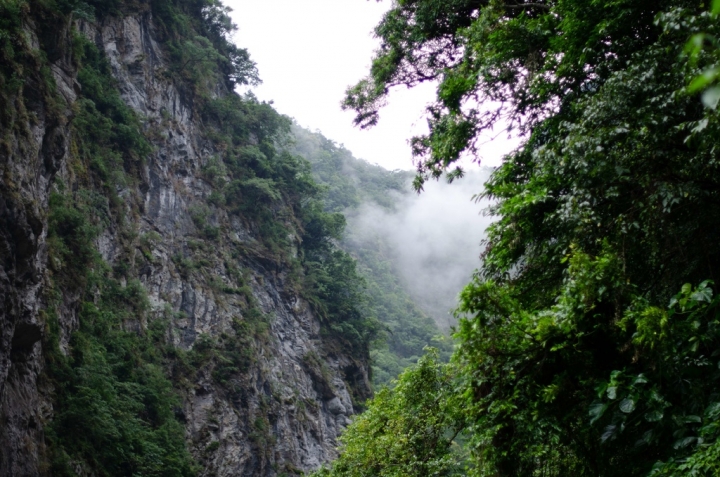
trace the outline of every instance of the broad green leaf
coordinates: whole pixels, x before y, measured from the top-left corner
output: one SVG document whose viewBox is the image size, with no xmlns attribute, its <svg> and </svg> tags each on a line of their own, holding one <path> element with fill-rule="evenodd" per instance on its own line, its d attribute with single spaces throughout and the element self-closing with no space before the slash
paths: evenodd
<svg viewBox="0 0 720 477">
<path fill-rule="evenodd" d="M 604 442 L 611 438 L 615 435 L 617 428 L 617 426 L 613 425 L 608 425 L 605 429 L 605 430 L 601 437 L 601 441 Z"/>
<path fill-rule="evenodd" d="M 631 398 L 625 398 L 620 402 L 619 406 L 620 410 L 624 413 L 630 413 L 634 411 L 636 405 L 635 401 Z"/>
<path fill-rule="evenodd" d="M 614 400 L 617 398 L 617 387 L 615 386 L 611 386 L 613 387 L 608 387 L 606 392 L 609 399 Z"/>
<path fill-rule="evenodd" d="M 649 422 L 656 422 L 660 421 L 663 417 L 664 415 L 662 411 L 658 410 L 654 410 L 649 412 L 645 414 L 645 419 Z"/>
<path fill-rule="evenodd" d="M 705 35 L 701 33 L 699 34 L 692 35 L 685 46 L 685 50 L 687 53 L 694 54 L 702 48 L 705 40 Z"/>
<path fill-rule="evenodd" d="M 712 67 L 705 70 L 699 75 L 693 79 L 687 89 L 692 93 L 698 92 L 706 88 L 716 80 L 720 74 L 720 68 L 716 67 Z"/>
<path fill-rule="evenodd" d="M 720 86 L 715 86 L 708 89 L 703 93 L 702 97 L 702 101 L 704 105 L 708 108 L 715 110 L 720 102 Z"/>
<path fill-rule="evenodd" d="M 676 441 L 673 445 L 673 448 L 678 449 L 684 448 L 696 441 L 698 439 L 695 437 L 686 437 Z"/>
<path fill-rule="evenodd" d="M 608 408 L 607 404 L 600 403 L 596 403 L 591 406 L 589 412 L 591 419 L 590 423 L 592 424 L 602 417 L 602 416 Z"/>
<path fill-rule="evenodd" d="M 713 294 L 712 289 L 708 287 L 699 287 L 691 296 L 692 299 L 699 302 L 710 302 L 712 298 Z"/>
</svg>

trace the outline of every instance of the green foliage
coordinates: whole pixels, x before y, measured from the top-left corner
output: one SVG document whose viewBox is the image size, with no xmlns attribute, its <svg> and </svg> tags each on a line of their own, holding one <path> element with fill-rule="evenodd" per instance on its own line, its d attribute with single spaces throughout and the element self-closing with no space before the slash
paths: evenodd
<svg viewBox="0 0 720 477">
<path fill-rule="evenodd" d="M 193 463 L 185 447 L 183 428 L 175 417 L 173 409 L 180 403 L 163 371 L 164 358 L 161 352 L 165 331 L 157 322 L 145 329 L 137 329 L 149 309 L 143 286 L 135 280 L 123 285 L 111 276 L 109 268 L 100 258 L 93 243 L 100 229 L 91 223 L 91 218 L 99 219 L 80 192 L 76 201 L 66 194 L 54 193 L 50 202 L 49 234 L 51 260 L 56 270 L 56 285 L 79 287 L 82 293 L 78 317 L 80 328 L 73 334 L 69 344 L 70 353 L 66 355 L 59 350 L 58 331 L 53 332 L 48 343 L 47 368 L 55 389 L 54 418 L 46 430 L 51 457 L 50 464 L 54 475 L 74 475 L 73 466 L 80 462 L 99 475 L 195 475 Z"/>
<path fill-rule="evenodd" d="M 110 271 L 99 260 L 87 276 L 86 293 L 79 314 L 80 327 L 72 336 L 69 356 L 62 355 L 56 342 L 51 344 L 55 349 L 49 356 L 49 373 L 55 385 L 55 416 L 47 430 L 52 456 L 52 475 L 74 475 L 73 463 L 81 462 L 100 476 L 123 475 L 183 476 L 195 475 L 192 461 L 185 447 L 183 426 L 176 420 L 173 409 L 180 403 L 163 371 L 163 356 L 158 352 L 164 335 L 145 330 L 135 330 L 131 327 L 147 310 L 145 291 L 137 281 L 124 286 L 108 276 Z"/>
<path fill-rule="evenodd" d="M 270 317 L 264 314 L 260 309 L 258 304 L 251 291 L 241 278 L 242 287 L 238 289 L 223 288 L 223 292 L 243 296 L 246 302 L 242 315 L 233 319 L 232 326 L 232 332 L 223 332 L 216 338 L 206 335 L 200 336 L 191 350 L 183 356 L 178 356 L 178 361 L 183 363 L 175 369 L 192 382 L 196 371 L 206 365 L 211 365 L 213 379 L 232 393 L 236 393 L 240 390 L 237 378 L 245 374 L 255 362 L 259 347 L 268 342 Z M 182 351 L 175 350 L 175 354 L 182 355 Z"/>
<path fill-rule="evenodd" d="M 101 221 L 108 226 L 111 212 L 122 221 L 127 205 L 118 196 L 118 190 L 129 185 L 132 177 L 136 177 L 139 170 L 152 150 L 150 144 L 143 134 L 140 122 L 134 112 L 122 101 L 107 60 L 97 47 L 83 36 L 77 34 L 74 39 L 75 60 L 81 64 L 78 74 L 78 80 L 82 88 L 83 94 L 76 103 L 76 115 L 73 122 L 73 148 L 77 153 L 71 163 L 80 174 L 89 176 L 90 180 L 100 189 L 109 202 L 109 210 L 99 214 Z"/>
<path fill-rule="evenodd" d="M 204 176 L 215 188 L 208 201 L 217 207 L 224 207 L 228 212 L 242 216 L 256 233 L 269 258 L 277 262 L 290 261 L 290 238 L 295 234 L 293 230 L 305 204 L 316 198 L 320 190 L 310 176 L 309 165 L 303 160 L 276 147 L 284 141 L 289 131 L 289 119 L 277 113 L 269 104 L 259 102 L 251 95 L 240 97 L 234 93 L 220 98 L 209 100 L 204 104 L 203 111 L 208 128 L 208 134 L 222 153 L 221 157 L 212 157 L 203 169 Z"/>
<path fill-rule="evenodd" d="M 398 2 L 375 30 L 382 42 L 369 78 L 347 93 L 346 106 L 356 110 L 358 124 L 371 126 L 390 86 L 439 80 L 437 102 L 428 109 L 430 133 L 412 141 L 419 162 L 417 185 L 451 170 L 461 153 L 475 153 L 479 134 L 503 118 L 528 136 L 525 143 L 506 158 L 487 183 L 485 196 L 494 203 L 490 211 L 499 218 L 490 228 L 481 270 L 462 295 L 455 362 L 461 384 L 456 389 L 467 430 L 469 448 L 476 466 L 468 475 L 527 476 L 566 476 L 716 475 L 717 471 L 718 333 L 717 304 L 709 282 L 720 264 L 714 245 L 720 224 L 717 207 L 720 124 L 711 91 L 715 83 L 717 21 L 698 4 L 681 0 L 645 1 L 480 2 Z"/>
<path fill-rule="evenodd" d="M 69 279 L 83 277 L 85 269 L 95 260 L 97 253 L 93 242 L 99 230 L 89 221 L 87 213 L 88 209 L 87 204 L 81 202 L 76 204 L 68 196 L 55 192 L 50 195 L 49 203 L 50 213 L 48 219 L 48 241 L 50 248 L 50 255 L 54 259 L 51 264 L 55 271 L 63 273 Z"/>
<path fill-rule="evenodd" d="M 341 236 L 346 221 L 340 213 L 329 213 L 324 210 L 321 189 L 312 177 L 309 162 L 287 151 L 286 143 L 290 128 L 290 119 L 280 115 L 267 103 L 260 103 L 252 96 L 230 96 L 206 101 L 204 112 L 209 124 L 214 125 L 210 131 L 223 154 L 220 158 L 212 158 L 202 172 L 218 192 L 212 197 L 213 204 L 245 219 L 257 234 L 269 258 L 302 269 L 302 277 L 296 284 L 303 295 L 323 319 L 323 335 L 351 348 L 360 356 L 367 355 L 368 346 L 378 335 L 381 328 L 373 316 L 362 311 L 365 303 L 364 284 L 357 272 L 354 260 L 334 244 Z M 193 215 L 200 231 L 208 230 L 204 221 L 208 211 Z M 296 236 L 300 241 L 299 257 L 293 257 L 292 245 Z"/>
<path fill-rule="evenodd" d="M 341 437 L 341 456 L 329 467 L 312 474 L 318 477 L 360 477 L 368 475 L 383 477 L 407 477 L 437 475 L 465 475 L 464 457 L 455 441 L 460 431 L 454 416 L 456 412 L 451 398 L 452 374 L 448 367 L 439 363 L 436 352 L 432 351 L 415 365 L 404 371 L 399 377 L 393 389 L 383 388 L 368 404 L 367 410 L 355 419 Z"/>
<path fill-rule="evenodd" d="M 387 13 L 374 32 L 382 43 L 373 61 L 369 77 L 347 91 L 344 107 L 356 111 L 356 124 L 367 127 L 377 123 L 378 112 L 391 88 L 403 85 L 411 87 L 426 81 L 439 81 L 437 101 L 428 108 L 429 134 L 412 139 L 413 151 L 418 160 L 418 189 L 428 177 L 440 177 L 465 152 L 476 153 L 478 134 L 493 127 L 497 119 L 503 118 L 522 132 L 530 131 L 556 112 L 570 112 L 572 103 L 580 97 L 590 95 L 611 73 L 624 65 L 632 55 L 654 41 L 660 32 L 652 23 L 656 14 L 672 7 L 684 6 L 697 8 L 695 3 L 680 0 L 599 2 L 592 0 L 580 0 L 568 2 L 518 2 L 511 0 L 480 2 L 465 0 L 425 0 L 399 3 Z"/>
<path fill-rule="evenodd" d="M 50 61 L 56 50 L 54 31 L 49 25 L 55 26 L 58 21 L 62 21 L 61 14 L 49 5 L 33 4 L 32 10 L 29 2 L 22 0 L 2 0 L 0 4 L 0 153 L 4 157 L 13 154 L 16 148 L 25 153 L 32 126 L 39 119 L 31 112 L 36 105 L 41 105 L 47 121 L 62 121 L 56 85 L 50 69 Z M 29 22 L 34 22 L 45 34 L 38 38 L 41 49 L 37 48 L 22 28 Z M 13 145 L 13 138 L 22 139 Z M 13 184 L 6 184 L 11 190 Z"/>
<path fill-rule="evenodd" d="M 238 28 L 232 22 L 229 15 L 231 9 L 222 5 L 218 0 L 179 0 L 169 1 L 153 0 L 150 5 L 164 36 L 164 44 L 169 52 L 175 77 L 184 80 L 199 99 L 208 99 L 218 82 L 223 82 L 230 92 L 237 85 L 258 84 L 260 81 L 255 63 L 250 59 L 247 50 L 237 47 L 231 40 L 231 35 Z"/>
<path fill-rule="evenodd" d="M 371 164 L 353 157 L 351 152 L 318 133 L 312 133 L 295 125 L 292 129 L 295 139 L 293 151 L 310 161 L 314 178 L 327 189 L 325 204 L 328 211 L 348 213 L 363 203 L 375 203 L 392 211 L 395 203 L 395 193 L 406 193 L 407 183 L 411 175 L 404 171 L 388 171 L 380 166 Z"/>
<path fill-rule="evenodd" d="M 21 40 L 17 36 L 19 33 L 22 22 L 22 11 L 27 8 L 27 2 L 19 0 L 3 0 L 0 4 L 0 51 L 5 65 L 11 65 L 16 58 L 18 44 Z M 11 73 L 9 71 L 3 71 L 3 80 L 5 74 Z"/>
<path fill-rule="evenodd" d="M 334 241 L 340 238 L 345 225 L 345 219 L 341 214 L 324 212 L 318 202 L 310 204 L 304 208 L 302 244 L 303 248 L 303 264 L 305 268 L 305 274 L 302 291 L 304 295 L 326 326 L 323 332 L 339 339 L 345 345 L 349 345 L 357 355 L 362 356 L 367 354 L 370 343 L 377 338 L 382 328 L 380 324 L 374 316 L 367 313 L 365 307 L 367 300 L 364 281 L 357 271 L 356 261 L 348 254 L 335 246 Z"/>
<path fill-rule="evenodd" d="M 706 281 L 694 289 L 687 284 L 671 302 L 669 310 L 658 309 L 639 299 L 625 313 L 622 321 L 611 323 L 603 321 L 600 306 L 617 282 L 619 271 L 610 256 L 592 258 L 581 254 L 574 255 L 557 306 L 533 313 L 524 311 L 520 300 L 509 295 L 507 290 L 489 282 L 478 282 L 464 290 L 462 311 L 476 313 L 475 321 L 462 321 L 459 333 L 465 341 L 457 356 L 473 395 L 469 397 L 469 414 L 477 419 L 470 427 L 473 442 L 484 450 L 480 461 L 507 472 L 522 474 L 539 468 L 554 475 L 595 475 L 591 463 L 608 475 L 647 475 L 652 467 L 671 476 L 685 461 L 702 458 L 708 449 L 697 442 L 712 444 L 717 438 L 714 405 L 720 395 L 714 383 L 719 364 L 716 350 L 720 338 L 716 301 Z M 623 336 L 631 336 L 633 349 L 609 349 L 610 342 L 624 343 Z M 575 433 L 572 437 L 556 433 L 557 426 Z M 671 459 L 670 464 L 654 464 L 662 456 Z"/>
<path fill-rule="evenodd" d="M 75 59 L 83 65 L 78 72 L 78 80 L 82 88 L 83 96 L 80 105 L 81 112 L 75 122 L 77 131 L 82 131 L 83 135 L 82 139 L 88 141 L 83 150 L 92 145 L 99 148 L 112 146 L 131 156 L 138 156 L 134 159 L 141 160 L 151 152 L 149 143 L 140 131 L 141 127 L 137 117 L 130 107 L 125 104 L 120 96 L 107 59 L 97 48 L 97 46 L 78 33 L 74 38 L 74 48 L 77 55 Z M 87 152 L 97 154 L 101 151 L 97 149 Z"/>
<path fill-rule="evenodd" d="M 685 51 L 689 56 L 691 63 L 697 67 L 700 63 L 704 68 L 700 74 L 694 77 L 688 86 L 688 91 L 692 93 L 702 92 L 702 100 L 705 106 L 712 109 L 716 109 L 720 98 L 720 86 L 716 84 L 720 78 L 720 43 L 716 35 L 711 34 L 707 32 L 700 32 L 691 36 L 685 47 Z M 717 0 L 713 0 L 711 9 L 709 16 L 716 20 L 720 14 L 720 4 Z"/>
<path fill-rule="evenodd" d="M 355 260 L 342 250 L 333 250 L 321 256 L 316 256 L 315 260 L 305 262 L 306 272 L 304 287 L 308 299 L 327 326 L 325 332 L 339 337 L 357 353 L 367 353 L 368 346 L 377 336 L 382 327 L 375 317 L 368 316 L 363 311 L 365 297 L 362 278 L 357 273 Z"/>
<path fill-rule="evenodd" d="M 199 230 L 202 237 L 208 240 L 217 240 L 220 234 L 220 230 L 219 228 L 208 223 L 208 219 L 211 215 L 210 209 L 206 206 L 195 205 L 197 206 L 191 206 L 189 210 L 190 215 L 197 229 Z"/>
<path fill-rule="evenodd" d="M 234 336 L 228 335 L 221 336 L 217 343 L 213 343 L 211 347 L 215 364 L 213 371 L 213 378 L 219 383 L 230 387 L 233 391 L 237 391 L 230 382 L 232 378 L 247 372 L 255 361 L 257 352 L 256 343 L 263 341 L 267 341 L 269 328 L 268 319 L 255 306 L 247 310 L 242 319 L 234 319 L 233 324 Z"/>
<path fill-rule="evenodd" d="M 671 299 L 668 309 L 664 310 L 640 303 L 628 312 L 622 324 L 635 329 L 632 342 L 643 362 L 611 373 L 610 380 L 597 387 L 598 400 L 593 409 L 593 420 L 606 425 L 603 440 L 637 438 L 645 448 L 672 446 L 672 451 L 665 452 L 667 462 L 654 465 L 652 475 L 714 475 L 717 471 L 720 406 L 720 390 L 714 385 L 720 377 L 720 355 L 717 351 L 720 340 L 720 315 L 717 309 L 720 300 L 712 294 L 711 281 L 705 281 L 695 288 L 686 283 L 677 295 Z"/>
<path fill-rule="evenodd" d="M 599 433 L 589 426 L 586 417 L 593 395 L 583 397 L 579 390 L 591 389 L 621 362 L 620 351 L 605 348 L 617 334 L 615 327 L 600 318 L 603 310 L 598 308 L 598 300 L 620 298 L 607 295 L 617 283 L 617 262 L 608 254 L 593 258 L 577 251 L 569 260 L 570 267 L 556 303 L 550 309 L 533 312 L 523 306 L 523 295 L 511 288 L 478 278 L 462 292 L 460 312 L 473 314 L 473 320 L 461 320 L 457 334 L 463 341 L 455 356 L 466 379 L 466 410 L 471 419 L 469 429 L 471 447 L 476 450 L 478 461 L 483 463 L 480 473 L 498 471 L 502 475 L 532 475 L 536 471 L 550 475 L 594 475 L 588 467 L 602 458 L 623 459 L 616 449 L 597 448 Z M 630 462 L 623 462 L 620 472 L 629 475 Z"/>
<path fill-rule="evenodd" d="M 714 112 L 702 109 L 697 99 L 684 93 L 685 81 L 694 70 L 678 59 L 685 39 L 708 23 L 684 10 L 673 10 L 657 17 L 655 42 L 634 52 L 620 70 L 608 74 L 590 97 L 576 99 L 572 105 L 537 126 L 525 147 L 509 158 L 488 182 L 488 195 L 499 201 L 494 211 L 502 217 L 490 230 L 483 275 L 465 294 L 463 310 L 475 316 L 461 326 L 462 357 L 468 369 L 479 368 L 468 381 L 469 388 L 486 390 L 473 398 L 477 446 L 486 445 L 482 458 L 504 474 L 525 474 L 544 466 L 555 475 L 646 475 L 658 460 L 681 459 L 687 450 L 685 415 L 703 415 L 701 402 L 715 392 L 712 386 L 701 391 L 697 402 L 681 392 L 684 372 L 693 373 L 695 357 L 666 371 L 675 375 L 652 378 L 661 365 L 655 352 L 673 360 L 679 350 L 663 349 L 652 337 L 668 326 L 660 307 L 687 281 L 701 282 L 720 258 L 707 248 L 719 222 L 712 203 L 716 187 L 707 182 L 717 165 L 714 142 L 701 130 L 718 127 Z M 673 383 L 679 394 L 656 388 L 651 382 Z M 644 344 L 631 352 L 630 322 L 637 327 L 634 344 Z M 673 403 L 673 417 L 661 419 L 663 406 Z M 613 403 L 596 402 L 597 396 L 610 390 Z M 633 390 L 617 394 L 618 386 L 632 384 Z M 657 427 L 646 422 L 643 415 L 662 421 Z M 686 213 L 691 209 L 704 211 L 699 215 Z M 616 327 L 618 321 L 628 324 L 625 329 Z M 537 464 L 538 452 L 547 457 Z"/>
<path fill-rule="evenodd" d="M 389 385 L 404 369 L 413 364 L 425 353 L 424 348 L 431 345 L 437 348 L 441 359 L 447 362 L 453 349 L 450 340 L 444 336 L 432 318 L 415 303 L 402 284 L 394 263 L 394 256 L 382 237 L 375 237 L 375 241 L 363 242 L 354 242 L 350 236 L 342 245 L 358 260 L 359 272 L 367 283 L 368 307 L 386 329 L 385 341 L 376 343 L 371 354 L 373 367 L 373 384 L 378 388 L 383 385 Z"/>
</svg>

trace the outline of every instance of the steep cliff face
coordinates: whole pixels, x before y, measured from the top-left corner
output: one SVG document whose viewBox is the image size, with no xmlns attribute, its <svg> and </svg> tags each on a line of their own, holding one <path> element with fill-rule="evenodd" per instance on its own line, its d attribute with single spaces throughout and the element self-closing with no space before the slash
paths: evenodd
<svg viewBox="0 0 720 477">
<path fill-rule="evenodd" d="M 44 294 L 47 284 L 47 227 L 46 210 L 51 185 L 58 170 L 63 167 L 67 154 L 72 101 L 75 97 L 74 68 L 68 55 L 55 50 L 51 56 L 52 66 L 50 70 L 36 57 L 25 58 L 17 66 L 25 68 L 24 85 L 3 81 L 6 93 L 2 95 L 2 143 L 0 149 L 0 255 L 2 262 L 0 269 L 0 458 L 0 475 L 35 475 L 39 473 L 44 446 L 43 425 L 52 415 L 52 407 L 41 377 L 44 365 L 42 340 L 46 324 L 41 314 L 44 307 Z M 56 30 L 44 38 L 39 37 L 36 23 L 25 23 L 26 47 L 36 51 L 49 42 L 66 46 L 69 39 L 69 26 L 59 23 Z M 63 97 L 55 96 L 46 83 L 48 74 L 55 78 Z M 7 65 L 3 77 L 7 78 Z"/>
<path fill-rule="evenodd" d="M 81 190 L 96 191 L 94 200 L 105 213 L 105 219 L 93 222 L 92 247 L 98 252 L 93 263 L 102 263 L 120 292 L 136 287 L 145 303 L 119 320 L 122 331 L 145 336 L 152 329 L 163 351 L 162 367 L 181 397 L 173 411 L 176 420 L 184 425 L 186 442 L 201 475 L 292 475 L 315 468 L 334 457 L 336 439 L 356 409 L 354 403 L 370 394 L 365 356 L 355 356 L 322 334 L 320 320 L 298 290 L 298 267 L 269 253 L 258 225 L 252 220 L 211 204 L 218 174 L 209 172 L 223 151 L 199 115 L 191 96 L 170 72 L 169 60 L 150 8 L 137 8 L 133 13 L 107 15 L 100 21 L 75 20 L 56 25 L 50 38 L 42 39 L 52 20 L 30 13 L 21 23 L 30 50 L 41 52 L 54 45 L 45 63 L 28 72 L 15 97 L 16 117 L 6 118 L 1 160 L 3 185 L 0 189 L 0 295 L 3 305 L 0 311 L 0 476 L 53 474 L 53 448 L 63 437 L 53 425 L 64 405 L 57 402 L 63 380 L 48 370 L 54 364 L 53 348 L 64 357 L 72 353 L 74 335 L 91 305 L 101 309 L 103 288 L 88 290 L 89 279 L 70 280 L 71 260 L 84 261 L 71 246 L 64 265 L 53 265 L 52 227 L 62 231 L 68 220 L 53 213 L 53 197 L 69 197 Z M 149 146 L 147 156 L 118 159 L 127 179 L 94 186 L 77 154 L 72 128 L 84 93 L 72 45 L 89 40 L 101 53 L 123 101 L 137 115 Z M 290 207 L 281 197 L 273 207 L 286 228 L 292 256 L 301 247 L 292 213 L 280 213 Z M 96 475 L 95 463 L 69 451 L 63 454 L 67 467 L 80 475 Z M 219 83 L 212 94 L 221 98 L 230 93 Z M 35 24 L 28 19 L 39 18 L 44 24 Z"/>
</svg>

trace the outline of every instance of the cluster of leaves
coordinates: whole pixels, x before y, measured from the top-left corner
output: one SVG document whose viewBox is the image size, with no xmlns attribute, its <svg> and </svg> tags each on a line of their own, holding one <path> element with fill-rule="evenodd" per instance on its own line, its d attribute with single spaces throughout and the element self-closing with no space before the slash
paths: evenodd
<svg viewBox="0 0 720 477">
<path fill-rule="evenodd" d="M 245 277 L 231 262 L 232 258 L 226 256 L 225 268 L 238 287 L 227 286 L 221 278 L 214 276 L 204 276 L 218 300 L 223 300 L 223 295 L 234 295 L 242 299 L 237 303 L 242 309 L 241 317 L 233 318 L 230 330 L 225 330 L 216 335 L 202 334 L 196 337 L 190 350 L 185 350 L 168 343 L 164 350 L 171 379 L 178 387 L 193 386 L 197 381 L 201 372 L 208 372 L 217 384 L 221 385 L 232 395 L 237 395 L 242 391 L 243 381 L 251 367 L 256 361 L 259 348 L 269 341 L 270 316 L 263 313 Z M 169 318 L 186 318 L 184 311 L 173 312 L 168 305 L 164 314 Z M 191 266 L 182 259 L 175 262 L 187 276 L 191 273 Z M 209 247 L 201 249 L 204 256 L 214 250 Z"/>
<path fill-rule="evenodd" d="M 658 12 L 677 7 L 698 8 L 695 3 L 675 0 L 607 3 L 588 0 L 568 2 L 543 1 L 529 2 L 510 0 L 482 2 L 472 0 L 440 1 L 402 1 L 387 13 L 375 31 L 382 44 L 372 64 L 370 76 L 347 91 L 344 107 L 357 113 L 355 123 L 363 127 L 374 126 L 390 89 L 402 85 L 411 87 L 426 81 L 439 82 L 436 103 L 428 107 L 429 134 L 412 139 L 413 150 L 418 162 L 417 188 L 429 177 L 438 177 L 450 169 L 462 153 L 477 153 L 479 133 L 494 126 L 500 118 L 526 134 L 548 117 L 571 108 L 580 96 L 590 94 L 635 53 L 653 42 L 658 33 L 652 22 Z M 463 173 L 460 168 L 450 172 L 450 179 Z"/>
<path fill-rule="evenodd" d="M 403 370 L 417 361 L 426 346 L 433 344 L 440 349 L 442 359 L 448 360 L 450 353 L 450 342 L 437 342 L 433 339 L 441 333 L 434 321 L 415 304 L 401 283 L 389 244 L 380 235 L 371 242 L 356 239 L 357 231 L 350 225 L 343 236 L 337 235 L 340 246 L 354 257 L 358 264 L 357 273 L 364 279 L 366 286 L 362 309 L 370 316 L 374 316 L 384 327 L 384 339 L 377 340 L 372 351 L 373 381 L 376 387 L 390 384 Z M 362 207 L 380 207 L 386 210 L 395 210 L 397 197 L 410 192 L 409 185 L 412 175 L 402 171 L 389 171 L 353 157 L 351 152 L 341 147 L 319 134 L 294 126 L 294 151 L 311 162 L 313 177 L 327 189 L 323 205 L 328 212 L 341 212 L 350 217 Z"/>
<path fill-rule="evenodd" d="M 289 119 L 277 113 L 269 104 L 260 102 L 250 95 L 243 97 L 233 94 L 209 101 L 204 108 L 204 115 L 208 123 L 214 125 L 210 132 L 222 154 L 207 170 L 211 182 L 215 190 L 211 201 L 217 206 L 225 207 L 228 212 L 242 216 L 255 228 L 263 244 L 278 261 L 288 261 L 292 235 L 305 204 L 316 199 L 320 191 L 312 179 L 309 166 L 304 160 L 279 149 L 276 144 L 283 141 L 288 134 L 290 123 Z"/>
<path fill-rule="evenodd" d="M 62 123 L 64 119 L 61 115 L 56 89 L 50 67 L 50 61 L 56 60 L 58 44 L 63 42 L 57 37 L 62 34 L 58 30 L 48 28 L 42 30 L 44 34 L 38 36 L 40 47 L 35 46 L 23 29 L 23 25 L 31 18 L 39 25 L 55 25 L 62 20 L 61 15 L 52 5 L 40 4 L 24 0 L 3 0 L 0 4 L 0 152 L 3 156 L 12 154 L 15 148 L 24 151 L 31 135 L 30 126 L 38 119 L 28 112 L 41 108 L 49 123 Z M 23 139 L 14 144 L 13 137 Z"/>
<path fill-rule="evenodd" d="M 461 448 L 454 443 L 461 429 L 455 416 L 450 384 L 454 381 L 449 367 L 439 362 L 436 350 L 431 350 L 414 365 L 403 372 L 398 378 L 393 389 L 383 388 L 368 404 L 367 410 L 355 419 L 341 437 L 341 455 L 330 467 L 322 469 L 311 475 L 318 477 L 362 477 L 370 475 L 381 477 L 393 477 L 443 475 L 464 475 L 467 468 L 466 458 Z"/>
<path fill-rule="evenodd" d="M 449 171 L 462 152 L 475 152 L 477 135 L 502 118 L 528 135 L 525 143 L 503 161 L 486 186 L 486 196 L 494 202 L 491 212 L 500 218 L 489 229 L 482 269 L 461 296 L 459 346 L 454 358 L 461 384 L 457 390 L 475 467 L 470 475 L 532 476 L 709 475 L 717 474 L 718 372 L 718 313 L 710 282 L 720 263 L 714 243 L 720 229 L 717 138 L 720 126 L 714 92 L 717 51 L 709 40 L 717 37 L 717 1 L 710 12 L 697 3 L 682 1 L 452 1 L 399 1 L 375 31 L 383 42 L 368 79 L 349 91 L 345 105 L 357 110 L 359 125 L 372 125 L 389 87 L 438 80 L 438 101 L 428 109 L 430 133 L 413 141 L 419 173 L 415 186 Z"/>
<path fill-rule="evenodd" d="M 140 122 L 134 112 L 123 102 L 111 73 L 110 66 L 106 58 L 93 43 L 78 33 L 74 38 L 74 60 L 82 65 L 78 72 L 78 80 L 82 88 L 83 93 L 76 103 L 76 116 L 73 122 L 73 129 L 77 155 L 74 159 L 79 169 L 89 166 L 87 185 L 93 184 L 107 198 L 117 217 L 122 220 L 123 201 L 118 196 L 118 191 L 130 185 L 129 178 L 137 176 L 151 150 L 150 144 L 143 134 Z M 110 216 L 104 218 L 105 225 L 109 224 Z"/>
<path fill-rule="evenodd" d="M 55 415 L 46 432 L 51 454 L 50 464 L 53 475 L 74 475 L 78 464 L 102 476 L 123 475 L 184 476 L 196 475 L 196 468 L 185 446 L 184 429 L 174 413 L 180 402 L 164 370 L 165 360 L 161 352 L 167 332 L 161 321 L 153 322 L 146 330 L 138 331 L 133 324 L 148 310 L 144 287 L 136 281 L 124 286 L 112 278 L 109 268 L 96 258 L 86 278 L 86 291 L 78 316 L 80 328 L 74 332 L 70 341 L 71 354 L 65 356 L 58 348 L 57 335 L 51 338 L 53 350 L 48 356 L 49 375 L 55 385 Z"/>
<path fill-rule="evenodd" d="M 303 262 L 306 271 L 303 285 L 304 295 L 326 326 L 323 332 L 340 339 L 341 343 L 350 347 L 356 357 L 367 359 L 370 345 L 381 335 L 382 327 L 375 316 L 369 313 L 366 307 L 367 299 L 364 279 L 358 274 L 356 261 L 346 252 L 338 248 L 335 242 L 340 239 L 345 225 L 345 218 L 341 214 L 326 212 L 322 209 L 322 203 L 316 202 L 311 208 L 306 206 L 304 220 L 306 224 L 302 238 L 303 250 Z"/>
<path fill-rule="evenodd" d="M 27 8 L 27 3 L 20 1 L 3 1 L 0 5 L 0 57 L 1 61 L 0 72 L 0 89 L 3 93 L 3 102 L 10 101 L 11 95 L 20 89 L 21 83 L 17 77 L 16 68 L 19 66 L 17 62 L 20 58 L 17 50 L 24 48 L 21 35 L 22 11 Z M 3 127 L 8 127 L 10 123 L 10 116 L 13 112 L 4 108 L 0 111 Z"/>
<path fill-rule="evenodd" d="M 701 32 L 693 35 L 687 43 L 685 51 L 689 56 L 692 63 L 696 64 L 700 61 L 708 65 L 693 80 L 688 87 L 689 92 L 693 93 L 702 92 L 702 100 L 706 107 L 716 109 L 720 100 L 720 85 L 718 85 L 720 78 L 720 57 L 717 56 L 720 52 L 720 42 L 717 36 L 708 32 Z M 717 18 L 720 14 L 720 0 L 713 0 L 711 6 L 711 16 Z M 710 62 L 704 55 L 710 55 Z"/>
<path fill-rule="evenodd" d="M 204 334 L 199 336 L 194 343 L 191 351 L 185 351 L 179 348 L 169 347 L 166 352 L 172 372 L 172 379 L 176 384 L 185 381 L 193 383 L 197 376 L 200 369 L 208 366 L 212 368 L 212 376 L 215 382 L 223 386 L 231 393 L 238 394 L 241 390 L 239 377 L 248 371 L 256 359 L 256 347 L 258 342 L 267 339 L 268 320 L 257 307 L 253 306 L 244 313 L 242 319 L 234 319 L 232 325 L 232 332 L 223 332 L 217 338 Z"/>
<path fill-rule="evenodd" d="M 230 8 L 225 6 L 218 0 L 182 0 L 168 1 L 154 0 L 150 5 L 163 35 L 161 39 L 170 54 L 173 78 L 184 80 L 191 93 L 201 99 L 211 97 L 219 81 L 231 92 L 236 85 L 258 84 L 260 81 L 255 63 L 251 59 L 246 49 L 239 48 L 231 40 L 231 35 L 237 28 L 229 16 Z"/>
</svg>

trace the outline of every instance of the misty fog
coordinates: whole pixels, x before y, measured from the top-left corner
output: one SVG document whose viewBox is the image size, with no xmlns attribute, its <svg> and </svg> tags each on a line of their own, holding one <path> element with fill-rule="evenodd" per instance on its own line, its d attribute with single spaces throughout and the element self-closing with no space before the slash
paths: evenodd
<svg viewBox="0 0 720 477">
<path fill-rule="evenodd" d="M 375 237 L 384 237 L 394 254 L 393 264 L 408 290 L 419 305 L 434 318 L 440 328 L 446 330 L 455 323 L 450 311 L 456 307 L 458 294 L 468 282 L 480 263 L 481 244 L 486 228 L 493 219 L 483 213 L 488 201 L 475 202 L 473 196 L 482 192 L 484 183 L 492 170 L 486 168 L 481 170 L 468 172 L 465 177 L 450 184 L 433 181 L 427 183 L 424 191 L 419 194 L 412 192 L 408 183 L 408 193 L 400 195 L 395 199 L 396 209 L 391 211 L 372 203 L 366 203 L 358 210 L 348 216 L 348 239 L 355 242 L 371 244 Z"/>
</svg>

